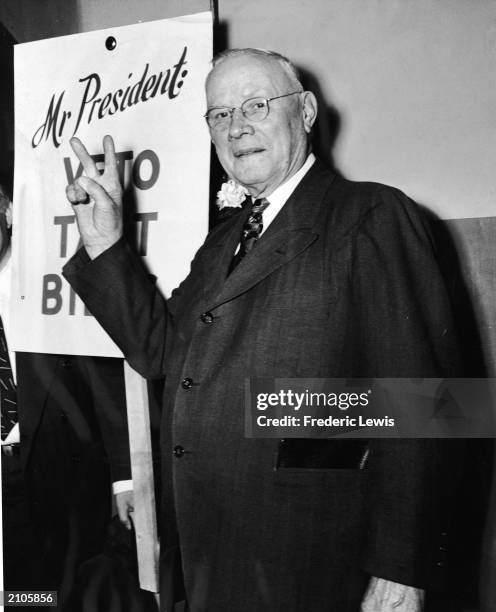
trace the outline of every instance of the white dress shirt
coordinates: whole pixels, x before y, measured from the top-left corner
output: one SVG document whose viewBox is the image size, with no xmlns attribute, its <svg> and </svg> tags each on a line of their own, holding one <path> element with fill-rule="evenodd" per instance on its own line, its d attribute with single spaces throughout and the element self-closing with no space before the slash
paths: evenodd
<svg viewBox="0 0 496 612">
<path fill-rule="evenodd" d="M 274 190 L 270 196 L 266 198 L 270 204 L 262 213 L 263 223 L 263 228 L 260 236 L 265 232 L 296 188 L 316 160 L 315 155 L 310 153 L 302 167 L 285 182 Z"/>
</svg>

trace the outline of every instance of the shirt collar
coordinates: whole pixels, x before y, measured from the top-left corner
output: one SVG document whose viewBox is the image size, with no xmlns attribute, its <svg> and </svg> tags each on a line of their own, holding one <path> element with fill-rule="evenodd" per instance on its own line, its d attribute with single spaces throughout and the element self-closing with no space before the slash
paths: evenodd
<svg viewBox="0 0 496 612">
<path fill-rule="evenodd" d="M 262 234 L 266 230 L 294 191 L 300 182 L 316 160 L 315 155 L 310 153 L 302 167 L 284 183 L 274 190 L 274 191 L 270 196 L 266 197 L 270 204 L 263 212 L 263 229 Z"/>
<path fill-rule="evenodd" d="M 288 199 L 315 161 L 316 159 L 314 154 L 310 153 L 305 162 L 300 169 L 285 182 L 275 189 L 267 198 L 272 206 L 279 207 L 283 205 Z"/>
</svg>

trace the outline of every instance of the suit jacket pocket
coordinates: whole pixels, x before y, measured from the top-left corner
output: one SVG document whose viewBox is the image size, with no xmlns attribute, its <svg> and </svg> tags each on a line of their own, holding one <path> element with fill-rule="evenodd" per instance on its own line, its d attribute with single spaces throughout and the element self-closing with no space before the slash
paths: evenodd
<svg viewBox="0 0 496 612">
<path fill-rule="evenodd" d="M 368 440 L 360 439 L 342 440 L 326 440 L 287 438 L 279 441 L 279 445 L 276 462 L 276 470 L 283 470 L 289 469 L 293 470 L 340 469 L 365 469 L 369 450 Z"/>
</svg>

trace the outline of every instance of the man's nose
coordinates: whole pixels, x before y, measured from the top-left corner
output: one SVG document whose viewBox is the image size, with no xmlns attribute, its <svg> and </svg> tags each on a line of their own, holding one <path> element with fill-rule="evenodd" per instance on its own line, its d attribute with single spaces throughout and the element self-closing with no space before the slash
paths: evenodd
<svg viewBox="0 0 496 612">
<path fill-rule="evenodd" d="M 240 138 L 244 134 L 254 134 L 254 129 L 252 125 L 246 118 L 242 112 L 240 108 L 235 108 L 232 114 L 228 133 L 229 139 Z"/>
</svg>

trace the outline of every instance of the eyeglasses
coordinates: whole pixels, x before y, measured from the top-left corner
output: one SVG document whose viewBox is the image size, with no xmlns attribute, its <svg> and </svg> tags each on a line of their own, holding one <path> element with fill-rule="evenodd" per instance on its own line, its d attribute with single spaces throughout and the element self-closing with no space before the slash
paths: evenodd
<svg viewBox="0 0 496 612">
<path fill-rule="evenodd" d="M 240 107 L 215 107 L 208 109 L 204 116 L 210 128 L 216 130 L 222 130 L 227 128 L 233 116 L 235 110 L 240 110 L 245 118 L 255 122 L 260 122 L 267 118 L 269 111 L 269 102 L 289 96 L 301 93 L 303 91 L 297 91 L 270 98 L 258 97 L 246 99 Z"/>
</svg>

